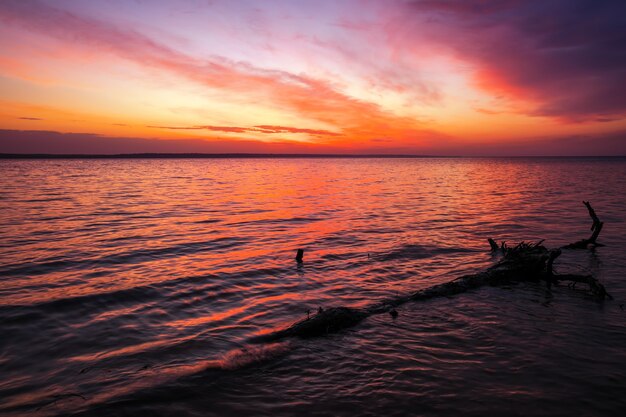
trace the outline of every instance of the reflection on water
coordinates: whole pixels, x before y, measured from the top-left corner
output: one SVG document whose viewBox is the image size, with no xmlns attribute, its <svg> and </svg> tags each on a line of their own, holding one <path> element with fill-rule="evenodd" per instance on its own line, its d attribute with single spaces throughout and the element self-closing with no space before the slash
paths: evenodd
<svg viewBox="0 0 626 417">
<path fill-rule="evenodd" d="M 626 300 L 624 246 L 626 242 L 626 160 L 592 159 L 249 159 L 241 160 L 100 160 L 0 161 L 0 412 L 9 415 L 63 415 L 83 412 L 87 415 L 273 415 L 373 415 L 440 414 L 608 415 L 626 407 L 622 397 L 626 370 L 626 314 L 618 305 Z M 487 288 L 448 299 L 402 305 L 395 321 L 387 315 L 373 316 L 346 332 L 319 339 L 262 346 L 247 344 L 250 339 L 305 317 L 320 306 L 361 305 L 449 280 L 493 263 L 485 238 L 510 241 L 547 239 L 547 246 L 558 246 L 588 236 L 590 221 L 581 200 L 590 200 L 606 225 L 600 240 L 607 245 L 594 251 L 564 252 L 557 269 L 594 273 L 617 299 L 601 305 L 563 287 L 552 290 L 529 284 L 506 288 Z M 302 266 L 293 260 L 297 248 L 307 249 Z"/>
</svg>

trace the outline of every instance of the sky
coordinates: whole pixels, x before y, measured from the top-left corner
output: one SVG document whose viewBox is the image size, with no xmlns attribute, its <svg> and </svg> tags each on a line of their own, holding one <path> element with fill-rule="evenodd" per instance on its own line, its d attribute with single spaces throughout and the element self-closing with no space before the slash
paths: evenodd
<svg viewBox="0 0 626 417">
<path fill-rule="evenodd" d="M 89 153 L 200 152 L 473 155 L 626 155 L 626 2 L 622 0 L 315 0 L 0 0 L 0 153 Z"/>
</svg>

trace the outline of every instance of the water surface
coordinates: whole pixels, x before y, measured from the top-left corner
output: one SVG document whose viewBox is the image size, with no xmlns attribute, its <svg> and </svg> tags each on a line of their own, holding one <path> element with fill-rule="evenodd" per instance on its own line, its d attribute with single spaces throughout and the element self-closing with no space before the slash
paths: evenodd
<svg viewBox="0 0 626 417">
<path fill-rule="evenodd" d="M 2 160 L 0 164 L 0 411 L 4 415 L 276 415 L 535 415 L 620 415 L 626 408 L 626 314 L 619 306 L 626 301 L 626 211 L 626 159 L 170 159 L 166 160 Z M 284 327 L 322 306 L 361 306 L 446 281 L 486 267 L 496 260 L 488 251 L 487 237 L 510 242 L 546 239 L 545 245 L 556 247 L 589 236 L 591 222 L 581 200 L 590 200 L 606 225 L 599 240 L 606 245 L 593 251 L 565 251 L 556 268 L 563 272 L 593 273 L 616 299 L 601 304 L 562 285 L 550 291 L 538 284 L 479 289 L 459 296 L 403 305 L 395 321 L 388 314 L 371 317 L 344 332 L 312 340 L 292 340 L 270 345 L 251 345 L 250 338 Z M 304 265 L 298 266 L 293 259 L 297 247 L 306 249 Z"/>
</svg>

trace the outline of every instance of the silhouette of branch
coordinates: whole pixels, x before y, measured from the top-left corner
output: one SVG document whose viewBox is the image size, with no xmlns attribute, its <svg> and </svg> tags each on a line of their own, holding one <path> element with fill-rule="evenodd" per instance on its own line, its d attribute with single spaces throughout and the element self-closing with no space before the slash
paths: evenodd
<svg viewBox="0 0 626 417">
<path fill-rule="evenodd" d="M 557 281 L 569 281 L 575 285 L 577 283 L 583 283 L 589 285 L 589 292 L 594 296 L 601 299 L 607 298 L 611 300 L 614 298 L 607 292 L 605 288 L 597 279 L 590 275 L 563 274 L 555 275 Z"/>
<path fill-rule="evenodd" d="M 592 233 L 588 239 L 581 239 L 581 240 L 567 245 L 562 248 L 567 249 L 586 249 L 589 245 L 598 246 L 603 246 L 596 242 L 599 235 L 603 227 L 604 223 L 600 221 L 600 220 L 591 205 L 589 201 L 583 201 L 583 203 L 587 208 L 592 221 L 591 229 Z"/>
</svg>

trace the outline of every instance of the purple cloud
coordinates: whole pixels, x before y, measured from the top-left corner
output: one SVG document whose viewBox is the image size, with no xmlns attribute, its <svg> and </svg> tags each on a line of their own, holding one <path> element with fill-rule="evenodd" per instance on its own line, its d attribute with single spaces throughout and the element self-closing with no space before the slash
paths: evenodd
<svg viewBox="0 0 626 417">
<path fill-rule="evenodd" d="M 537 106 L 528 113 L 535 115 L 556 117 L 569 120 L 611 120 L 626 113 L 626 2 L 619 0 L 596 1 L 592 0 L 510 1 L 481 0 L 417 0 L 406 4 L 405 13 L 397 23 L 416 36 L 426 36 L 464 59 L 474 63 L 478 68 L 479 83 L 493 91 L 534 101 Z"/>
</svg>

